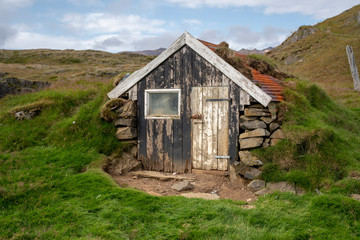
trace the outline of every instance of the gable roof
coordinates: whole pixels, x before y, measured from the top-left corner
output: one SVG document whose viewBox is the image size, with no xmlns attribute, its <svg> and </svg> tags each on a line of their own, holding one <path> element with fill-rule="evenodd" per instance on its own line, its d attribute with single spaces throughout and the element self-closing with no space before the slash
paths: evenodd
<svg viewBox="0 0 360 240">
<path fill-rule="evenodd" d="M 174 53 L 178 50 L 185 45 L 189 46 L 191 48 L 201 56 L 213 65 L 246 92 L 256 100 L 264 106 L 268 105 L 272 98 L 255 84 L 226 62 L 220 57 L 212 51 L 206 46 L 187 32 L 185 32 L 168 48 L 163 52 L 156 58 L 149 63 L 144 67 L 136 71 L 125 80 L 120 82 L 113 90 L 108 93 L 108 98 L 116 98 L 120 96 L 127 91 L 139 81 L 153 70 Z"/>
<path fill-rule="evenodd" d="M 283 87 L 280 83 L 280 82 L 277 78 L 264 74 L 249 66 L 246 63 L 247 56 L 236 51 L 234 51 L 234 52 L 238 58 L 239 57 L 243 60 L 244 64 L 244 66 L 250 70 L 253 77 L 251 80 L 253 82 L 258 86 L 265 92 L 272 97 L 272 101 L 281 101 L 285 100 L 285 98 L 282 92 L 283 92 Z M 210 49 L 215 52 L 216 50 L 219 46 L 218 44 L 214 44 L 203 40 L 198 40 Z"/>
</svg>

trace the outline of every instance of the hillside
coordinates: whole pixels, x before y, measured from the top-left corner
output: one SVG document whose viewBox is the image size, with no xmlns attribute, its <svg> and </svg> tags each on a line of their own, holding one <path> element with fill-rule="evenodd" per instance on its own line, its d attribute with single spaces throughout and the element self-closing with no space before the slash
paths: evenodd
<svg viewBox="0 0 360 240">
<path fill-rule="evenodd" d="M 360 107 L 360 93 L 353 91 L 353 82 L 345 49 L 346 45 L 352 46 L 354 51 L 356 61 L 359 69 L 360 65 L 360 18 L 359 20 L 360 4 L 336 16 L 313 26 L 302 26 L 295 32 L 283 43 L 271 51 L 268 56 L 276 61 L 284 71 L 288 72 L 309 80 L 320 85 L 330 96 L 338 102 L 346 106 L 356 108 Z"/>
<path fill-rule="evenodd" d="M 153 58 L 134 54 L 114 54 L 96 51 L 52 50 L 41 49 L 20 51 L 0 50 L 0 75 L 52 83 L 51 87 L 33 93 L 20 95 L 8 95 L 0 100 L 0 239 L 240 239 L 359 239 L 360 203 L 351 198 L 351 194 L 360 194 L 360 139 L 359 112 L 347 109 L 331 100 L 322 89 L 308 82 L 289 78 L 284 84 L 287 101 L 280 105 L 280 114 L 287 139 L 276 146 L 254 152 L 265 162 L 263 179 L 267 181 L 288 181 L 304 188 L 308 193 L 302 196 L 286 193 L 274 193 L 260 197 L 254 204 L 255 208 L 246 209 L 247 203 L 225 199 L 214 201 L 198 199 L 188 199 L 177 196 L 151 196 L 125 185 L 120 186 L 102 169 L 108 156 L 128 151 L 131 146 L 120 142 L 114 137 L 116 129 L 112 124 L 100 119 L 100 109 L 107 100 L 106 94 L 113 86 L 113 76 L 138 69 Z M 16 120 L 14 113 L 22 110 L 37 110 L 32 119 Z M 322 193 L 316 195 L 316 189 Z"/>
</svg>

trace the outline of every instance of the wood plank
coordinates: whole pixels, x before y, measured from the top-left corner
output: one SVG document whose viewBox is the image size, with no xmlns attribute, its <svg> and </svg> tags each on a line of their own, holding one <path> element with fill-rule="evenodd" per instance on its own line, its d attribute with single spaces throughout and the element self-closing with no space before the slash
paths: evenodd
<svg viewBox="0 0 360 240">
<path fill-rule="evenodd" d="M 191 139 L 192 145 L 192 167 L 197 169 L 201 169 L 202 167 L 202 133 L 203 123 L 202 125 L 203 120 L 201 119 L 192 119 L 192 125 L 191 129 L 192 133 L 192 141 Z M 200 116 L 203 114 L 202 111 L 202 88 L 200 87 L 193 87 L 192 89 L 191 102 L 191 106 L 192 116 L 196 115 Z"/>
<path fill-rule="evenodd" d="M 164 127 L 163 129 L 165 119 L 156 119 L 154 122 L 153 134 L 154 144 L 154 150 L 153 154 L 154 162 L 154 170 L 159 171 L 163 171 L 164 169 L 164 131 L 163 133 Z"/>
<path fill-rule="evenodd" d="M 173 164 L 173 171 L 176 172 L 182 172 L 183 170 L 183 165 L 182 167 L 183 159 L 183 155 L 182 157 L 183 152 L 182 147 L 183 147 L 182 140 L 182 123 L 181 119 L 174 119 L 173 122 L 173 130 L 174 128 L 173 137 L 173 154 L 172 158 Z"/>
<path fill-rule="evenodd" d="M 154 170 L 154 160 L 153 156 L 154 148 L 153 130 L 154 120 L 152 119 L 147 119 L 146 122 L 146 137 L 147 149 L 146 160 L 148 163 L 148 170 Z"/>
<path fill-rule="evenodd" d="M 211 149 L 210 147 L 208 152 L 211 162 L 211 169 L 215 170 L 218 169 L 217 159 L 214 158 L 214 156 L 218 155 L 218 130 L 219 132 L 218 123 L 219 102 L 220 101 L 213 101 L 215 102 L 211 102 L 212 107 L 211 114 Z M 214 99 L 218 99 L 219 97 L 219 87 L 212 87 L 214 88 L 210 88 L 211 94 L 211 98 Z"/>
<path fill-rule="evenodd" d="M 217 137 L 218 141 L 217 150 L 217 155 L 220 156 L 228 156 L 229 152 L 229 107 L 230 103 L 227 101 L 222 101 L 217 103 L 219 104 L 218 108 L 218 132 Z M 227 170 L 228 166 L 228 159 L 217 159 L 218 170 Z M 220 87 L 219 90 L 219 98 L 229 98 L 229 88 L 227 87 Z"/>
<path fill-rule="evenodd" d="M 135 84 L 128 92 L 129 98 L 130 100 L 135 101 L 137 100 L 137 84 Z"/>
<path fill-rule="evenodd" d="M 147 154 L 146 135 L 147 131 L 146 126 L 146 122 L 144 114 L 144 102 L 145 80 L 141 81 L 139 81 L 137 85 L 138 85 L 137 92 L 138 100 L 137 104 L 138 104 L 137 110 L 138 120 L 137 118 L 138 138 L 138 160 L 142 161 L 143 164 L 145 169 L 148 169 L 148 162 L 146 159 Z"/>
<path fill-rule="evenodd" d="M 110 99 L 119 97 L 120 96 L 129 89 L 133 86 L 145 76 L 158 66 L 170 56 L 179 49 L 185 45 L 186 41 L 186 33 L 185 33 L 181 35 L 181 36 L 156 58 L 149 63 L 144 67 L 137 71 L 136 71 L 127 78 L 126 81 L 120 81 L 120 82 L 113 90 L 108 93 L 108 96 Z"/>
<path fill-rule="evenodd" d="M 240 119 L 239 113 L 240 115 L 239 109 L 240 93 L 240 89 L 235 83 L 231 81 L 229 85 L 230 89 L 229 88 L 230 94 L 230 99 L 231 99 L 229 115 L 229 150 L 230 162 L 231 164 L 235 162 L 237 160 L 238 156 L 238 147 L 239 125 L 239 117 Z"/>
<path fill-rule="evenodd" d="M 244 91 L 245 90 L 240 89 L 240 102 L 239 100 L 240 107 L 240 111 L 243 111 L 244 110 L 244 106 L 250 105 L 250 95 Z"/>
<path fill-rule="evenodd" d="M 166 119 L 165 121 L 163 133 L 164 133 L 164 172 L 172 172 L 173 170 L 173 164 L 172 160 L 173 154 L 173 119 Z"/>
<path fill-rule="evenodd" d="M 212 97 L 212 93 L 211 88 L 207 87 L 203 87 L 203 100 L 202 98 L 203 105 L 203 116 L 204 120 L 203 127 L 203 142 L 202 156 L 203 154 L 202 163 L 202 169 L 209 170 L 213 169 L 212 168 L 213 152 L 212 135 L 213 135 L 212 128 L 212 110 L 213 112 L 212 104 L 215 102 L 206 102 L 207 99 L 211 99 Z"/>
</svg>

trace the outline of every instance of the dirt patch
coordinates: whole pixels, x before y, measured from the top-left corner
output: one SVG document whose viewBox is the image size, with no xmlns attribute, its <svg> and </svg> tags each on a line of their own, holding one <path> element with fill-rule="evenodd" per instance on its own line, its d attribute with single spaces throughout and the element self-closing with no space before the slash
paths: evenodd
<svg viewBox="0 0 360 240">
<path fill-rule="evenodd" d="M 169 196 L 180 195 L 184 193 L 207 193 L 217 195 L 222 199 L 230 199 L 238 201 L 251 202 L 255 201 L 257 198 L 252 191 L 246 187 L 248 180 L 244 180 L 245 185 L 241 186 L 239 185 L 235 186 L 231 184 L 227 173 L 220 171 L 209 171 L 195 170 L 191 173 L 181 174 L 177 174 L 177 176 L 185 177 L 191 179 L 195 179 L 190 181 L 194 186 L 194 189 L 180 192 L 170 188 L 173 184 L 181 180 L 171 179 L 166 181 L 155 178 L 140 177 L 132 172 L 122 175 L 116 175 L 112 174 L 112 176 L 117 183 L 122 187 L 128 187 L 140 190 L 146 192 L 151 195 L 158 196 Z M 170 173 L 163 173 L 168 176 L 173 175 Z"/>
</svg>

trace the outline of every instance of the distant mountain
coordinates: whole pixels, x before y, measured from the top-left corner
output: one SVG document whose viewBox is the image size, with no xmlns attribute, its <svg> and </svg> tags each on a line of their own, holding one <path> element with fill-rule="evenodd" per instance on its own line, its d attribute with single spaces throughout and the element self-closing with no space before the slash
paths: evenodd
<svg viewBox="0 0 360 240">
<path fill-rule="evenodd" d="M 160 48 L 155 50 L 150 50 L 134 51 L 126 51 L 122 53 L 131 53 L 150 56 L 155 56 L 159 55 L 165 50 L 167 49 L 163 48 Z"/>
<path fill-rule="evenodd" d="M 317 83 L 331 96 L 337 101 L 350 107 L 360 107 L 360 94 L 354 91 L 353 82 L 345 49 L 347 45 L 352 46 L 354 53 L 358 69 L 360 69 L 360 5 L 358 5 L 336 16 L 326 20 L 313 26 L 302 26 L 280 45 L 269 52 L 267 56 L 274 60 L 282 70 L 289 73 Z"/>
<path fill-rule="evenodd" d="M 255 49 L 244 49 L 244 48 L 238 51 L 239 53 L 247 55 L 255 54 L 259 55 L 263 55 L 267 53 L 268 52 L 273 49 L 273 47 L 269 47 L 261 50 Z"/>
</svg>

